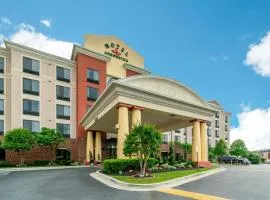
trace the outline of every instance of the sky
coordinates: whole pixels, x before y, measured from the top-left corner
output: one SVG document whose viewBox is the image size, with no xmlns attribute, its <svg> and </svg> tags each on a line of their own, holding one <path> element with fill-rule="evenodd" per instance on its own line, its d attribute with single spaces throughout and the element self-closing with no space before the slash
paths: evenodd
<svg viewBox="0 0 270 200">
<path fill-rule="evenodd" d="M 83 34 L 115 35 L 131 47 L 144 56 L 146 69 L 151 71 L 155 75 L 165 76 L 176 80 L 190 87 L 206 100 L 216 99 L 224 109 L 232 114 L 231 125 L 231 141 L 239 138 L 243 139 L 251 150 L 270 148 L 270 94 L 268 90 L 270 85 L 270 20 L 270 1 L 228 0 L 213 0 L 197 1 L 187 0 L 163 1 L 159 0 L 115 1 L 110 0 L 106 1 L 79 0 L 73 1 L 64 0 L 54 1 L 11 1 L 1 1 L 0 24 L 0 45 L 4 45 L 1 40 L 6 39 L 61 56 L 69 58 L 73 43 L 83 45 Z"/>
</svg>

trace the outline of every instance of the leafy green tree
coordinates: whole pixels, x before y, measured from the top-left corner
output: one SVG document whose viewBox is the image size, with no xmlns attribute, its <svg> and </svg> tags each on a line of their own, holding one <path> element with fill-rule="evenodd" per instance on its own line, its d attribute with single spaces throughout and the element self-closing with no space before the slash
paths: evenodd
<svg viewBox="0 0 270 200">
<path fill-rule="evenodd" d="M 246 146 L 244 141 L 240 139 L 239 139 L 237 140 L 236 140 L 231 144 L 230 149 L 230 154 L 233 155 L 237 156 L 246 157 L 248 156 L 248 150 Z"/>
<path fill-rule="evenodd" d="M 29 130 L 20 128 L 17 128 L 10 131 L 9 131 L 5 134 L 3 142 L 1 146 L 5 149 L 12 151 L 17 152 L 20 158 L 20 164 L 18 165 L 23 166 L 24 164 L 25 151 L 26 152 L 30 151 L 34 146 L 35 144 L 35 138 L 34 136 Z"/>
<path fill-rule="evenodd" d="M 227 145 L 223 139 L 220 139 L 219 141 L 214 148 L 214 154 L 218 157 L 220 157 L 227 154 L 228 150 L 228 149 Z"/>
<path fill-rule="evenodd" d="M 257 153 L 249 152 L 247 157 L 249 161 L 253 164 L 259 164 L 261 162 L 261 158 L 259 154 Z"/>
<path fill-rule="evenodd" d="M 191 154 L 192 150 L 192 145 L 187 143 L 184 143 L 176 142 L 176 144 L 179 148 L 183 150 L 184 156 L 184 160 L 187 160 L 187 155 L 190 154 Z"/>
<path fill-rule="evenodd" d="M 39 146 L 45 146 L 50 148 L 52 152 L 52 155 L 51 162 L 54 163 L 56 155 L 56 151 L 59 145 L 64 142 L 64 139 L 63 134 L 54 129 L 43 127 L 41 131 L 41 132 L 36 135 L 36 141 Z"/>
<path fill-rule="evenodd" d="M 214 150 L 214 148 L 210 146 L 208 148 L 208 157 L 209 161 L 214 162 L 216 161 L 216 156 Z"/>
<path fill-rule="evenodd" d="M 124 152 L 125 156 L 136 155 L 140 162 L 140 176 L 145 176 L 145 171 L 147 164 L 148 158 L 149 160 L 150 155 L 154 155 L 158 153 L 160 149 L 160 145 L 162 141 L 162 139 L 160 131 L 156 129 L 153 125 L 147 124 L 141 124 L 134 126 L 129 135 L 127 135 L 124 146 Z"/>
</svg>

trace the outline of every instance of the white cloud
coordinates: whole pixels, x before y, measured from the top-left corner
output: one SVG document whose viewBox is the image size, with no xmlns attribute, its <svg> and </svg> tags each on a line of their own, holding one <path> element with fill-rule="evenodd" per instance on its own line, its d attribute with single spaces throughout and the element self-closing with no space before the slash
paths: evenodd
<svg viewBox="0 0 270 200">
<path fill-rule="evenodd" d="M 49 53 L 66 58 L 70 59 L 71 54 L 73 46 L 73 43 L 71 42 L 64 41 L 55 39 L 47 36 L 37 31 L 34 27 L 30 25 L 25 23 L 21 23 L 21 24 L 15 27 L 16 32 L 8 36 L 6 36 L 2 35 L 2 37 L 11 41 L 17 43 L 30 47 Z M 0 38 L 0 43 L 1 45 L 1 36 Z"/>
<path fill-rule="evenodd" d="M 255 72 L 262 76 L 266 77 L 270 77 L 270 32 L 268 32 L 260 41 L 258 44 L 251 44 L 247 53 L 246 58 L 244 61 L 244 64 L 249 65 L 255 70 Z"/>
<path fill-rule="evenodd" d="M 47 27 L 51 27 L 51 20 L 48 20 L 44 19 L 40 21 L 41 23 Z"/>
<path fill-rule="evenodd" d="M 11 25 L 11 21 L 7 18 L 5 17 L 1 17 L 1 22 L 4 24 Z"/>
<path fill-rule="evenodd" d="M 241 139 L 244 140 L 249 150 L 256 150 L 270 148 L 270 107 L 266 108 L 261 108 L 251 109 L 250 105 L 246 106 L 241 104 L 242 110 L 243 108 L 242 112 L 237 115 L 237 118 L 239 123 L 238 127 L 232 127 L 230 134 L 231 138 L 231 142 L 237 139 Z"/>
</svg>

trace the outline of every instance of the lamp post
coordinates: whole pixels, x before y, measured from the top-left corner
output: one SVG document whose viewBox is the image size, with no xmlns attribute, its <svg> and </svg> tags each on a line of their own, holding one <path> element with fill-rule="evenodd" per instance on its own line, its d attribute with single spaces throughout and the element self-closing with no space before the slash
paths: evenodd
<svg viewBox="0 0 270 200">
<path fill-rule="evenodd" d="M 197 170 L 199 166 L 198 160 L 198 156 L 199 148 L 197 144 L 196 148 L 197 160 Z"/>
</svg>

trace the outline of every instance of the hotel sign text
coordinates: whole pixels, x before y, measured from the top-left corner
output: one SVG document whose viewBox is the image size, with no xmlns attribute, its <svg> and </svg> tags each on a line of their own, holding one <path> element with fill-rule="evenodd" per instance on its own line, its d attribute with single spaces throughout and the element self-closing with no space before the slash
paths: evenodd
<svg viewBox="0 0 270 200">
<path fill-rule="evenodd" d="M 112 42 L 110 43 L 105 43 L 104 45 L 106 49 L 107 50 L 103 53 L 105 54 L 112 57 L 116 58 L 125 62 L 128 62 L 128 52 L 124 49 L 126 48 L 122 47 L 118 44 Z"/>
</svg>

